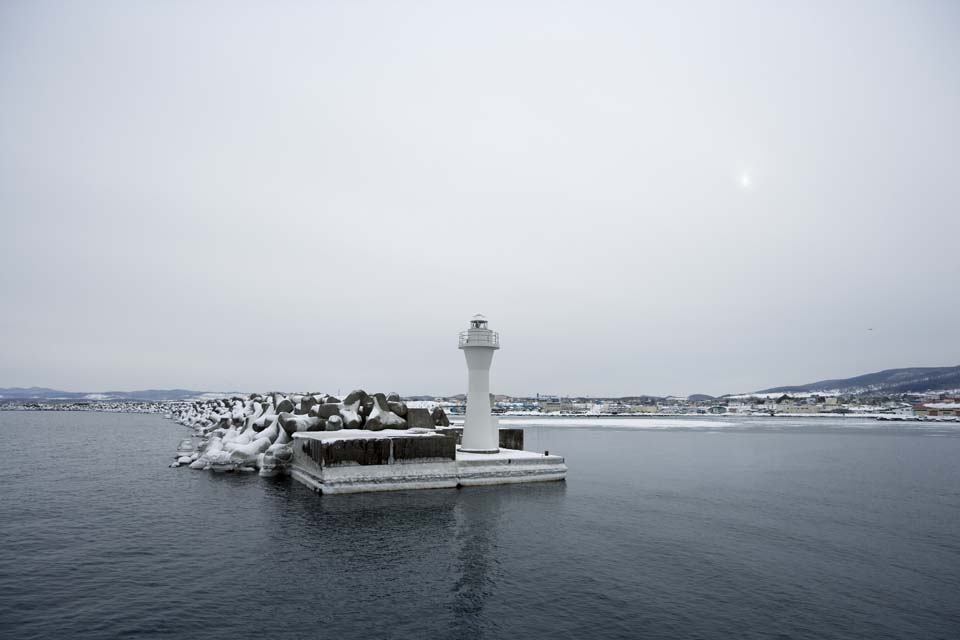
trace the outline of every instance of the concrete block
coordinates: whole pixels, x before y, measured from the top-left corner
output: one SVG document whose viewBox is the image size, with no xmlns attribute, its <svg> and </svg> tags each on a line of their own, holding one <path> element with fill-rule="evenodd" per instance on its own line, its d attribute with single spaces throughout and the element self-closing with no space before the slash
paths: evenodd
<svg viewBox="0 0 960 640">
<path fill-rule="evenodd" d="M 524 430 L 519 428 L 499 428 L 499 442 L 498 446 L 505 449 L 520 450 L 524 450 Z M 463 427 L 440 427 L 435 430 L 441 434 L 453 437 L 456 439 L 457 444 L 462 444 L 462 439 Z"/>
<path fill-rule="evenodd" d="M 393 446 L 393 459 L 398 462 L 406 460 L 456 460 L 456 440 L 452 437 L 446 436 L 431 437 L 413 436 L 411 437 L 396 437 L 390 439 Z"/>
<path fill-rule="evenodd" d="M 428 409 L 422 408 L 408 408 L 405 418 L 407 422 L 407 428 L 434 428 L 434 422 Z"/>
<path fill-rule="evenodd" d="M 499 428 L 499 447 L 514 450 L 524 450 L 524 430 L 517 428 Z"/>
<path fill-rule="evenodd" d="M 390 440 L 385 438 L 363 439 L 338 440 L 326 442 L 322 442 L 320 447 L 321 459 L 320 464 L 325 467 L 346 464 L 373 465 L 388 464 L 390 459 Z"/>
</svg>

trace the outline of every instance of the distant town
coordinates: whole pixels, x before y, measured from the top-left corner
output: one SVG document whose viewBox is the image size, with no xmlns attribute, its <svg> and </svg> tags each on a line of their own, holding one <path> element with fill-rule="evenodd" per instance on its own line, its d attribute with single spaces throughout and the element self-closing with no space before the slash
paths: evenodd
<svg viewBox="0 0 960 640">
<path fill-rule="evenodd" d="M 703 395 L 685 397 L 651 397 L 647 396 L 608 398 L 552 396 L 518 397 L 498 395 L 493 397 L 493 412 L 504 415 L 601 415 L 605 416 L 634 415 L 668 416 L 675 415 L 722 415 L 789 416 L 844 415 L 885 416 L 893 418 L 960 418 L 960 390 L 873 396 L 868 395 L 811 393 L 776 393 L 728 396 L 716 398 Z M 465 397 L 432 398 L 454 416 L 465 411 Z"/>
<path fill-rule="evenodd" d="M 880 395 L 831 394 L 827 393 L 772 393 L 713 397 L 702 395 L 683 397 L 658 397 L 646 396 L 624 397 L 553 396 L 539 395 L 528 397 L 491 394 L 492 413 L 505 416 L 635 416 L 656 416 L 727 415 L 776 417 L 857 416 L 893 420 L 933 420 L 960 421 L 960 390 L 950 391 Z M 237 394 L 203 393 L 194 398 L 173 400 L 91 399 L 48 398 L 44 399 L 0 399 L 0 410 L 106 411 L 111 412 L 168 413 L 197 399 L 229 398 L 242 396 Z M 414 396 L 403 398 L 409 406 L 431 408 L 439 405 L 454 419 L 465 414 L 466 398 L 463 394 L 448 397 Z"/>
</svg>

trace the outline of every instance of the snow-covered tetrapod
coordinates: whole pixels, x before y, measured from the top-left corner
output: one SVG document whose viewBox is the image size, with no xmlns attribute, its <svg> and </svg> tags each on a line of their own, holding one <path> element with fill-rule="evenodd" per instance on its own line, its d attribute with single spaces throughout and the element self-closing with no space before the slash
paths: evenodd
<svg viewBox="0 0 960 640">
<path fill-rule="evenodd" d="M 460 333 L 459 348 L 464 352 L 468 369 L 468 390 L 466 414 L 460 451 L 476 453 L 497 453 L 499 449 L 499 433 L 498 424 L 491 418 L 490 391 L 489 377 L 493 354 L 499 348 L 499 334 L 488 328 L 486 319 L 478 314 L 471 320 L 469 330 Z"/>
</svg>

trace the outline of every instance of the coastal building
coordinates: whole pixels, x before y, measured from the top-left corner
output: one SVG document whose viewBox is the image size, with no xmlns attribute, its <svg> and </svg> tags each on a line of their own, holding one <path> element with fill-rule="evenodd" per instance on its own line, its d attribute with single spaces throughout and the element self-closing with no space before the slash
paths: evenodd
<svg viewBox="0 0 960 640">
<path fill-rule="evenodd" d="M 919 417 L 953 418 L 960 417 L 960 402 L 929 402 L 920 404 L 914 406 L 914 413 Z"/>
<path fill-rule="evenodd" d="M 659 411 L 659 407 L 655 404 L 643 404 L 641 405 L 634 405 L 631 409 L 631 413 L 650 414 L 656 413 Z"/>
<path fill-rule="evenodd" d="M 798 403 L 788 395 L 784 395 L 777 399 L 774 409 L 777 413 L 794 413 Z"/>
<path fill-rule="evenodd" d="M 551 413 L 555 412 L 564 413 L 587 413 L 594 405 L 591 403 L 575 402 L 569 399 L 561 398 L 554 400 L 541 400 L 538 404 L 539 411 L 546 413 Z"/>
</svg>

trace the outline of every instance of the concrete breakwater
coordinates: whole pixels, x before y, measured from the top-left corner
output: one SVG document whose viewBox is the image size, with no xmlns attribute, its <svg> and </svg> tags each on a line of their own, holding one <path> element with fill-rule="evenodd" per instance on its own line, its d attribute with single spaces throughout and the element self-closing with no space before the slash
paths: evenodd
<svg viewBox="0 0 960 640">
<path fill-rule="evenodd" d="M 217 471 L 260 470 L 263 475 L 271 475 L 285 470 L 293 456 L 293 438 L 296 433 L 325 432 L 339 432 L 345 437 L 355 437 L 366 432 L 429 432 L 438 427 L 449 427 L 449 422 L 442 408 L 432 410 L 408 407 L 398 394 L 368 393 L 363 390 L 354 390 L 342 399 L 323 393 L 299 394 L 266 393 L 232 398 L 197 401 L 176 410 L 168 416 L 193 429 L 196 441 L 191 451 L 181 445 L 174 466 L 187 465 L 194 469 L 209 469 Z"/>
<path fill-rule="evenodd" d="M 451 426 L 443 410 L 408 407 L 397 394 L 370 394 L 358 389 L 342 399 L 324 394 L 253 394 L 247 397 L 198 401 L 172 412 L 169 417 L 193 429 L 193 437 L 180 442 L 173 467 L 186 466 L 192 469 L 219 471 L 258 471 L 261 476 L 289 475 L 319 493 L 331 494 L 564 480 L 566 472 L 565 460 L 559 456 L 523 451 L 523 430 L 515 428 L 499 429 L 499 449 L 492 452 L 472 452 L 461 448 L 464 428 Z"/>
<path fill-rule="evenodd" d="M 490 484 L 505 484 L 562 480 L 567 472 L 563 457 L 504 448 L 493 454 L 472 453 L 461 450 L 457 440 L 458 433 L 445 433 L 448 429 L 439 429 L 432 433 L 383 432 L 365 437 L 342 438 L 334 434 L 315 432 L 297 433 L 294 437 L 293 458 L 290 468 L 292 477 L 318 493 L 333 494 L 435 488 L 449 488 Z M 506 439 L 511 439 L 511 434 L 505 434 Z"/>
</svg>

